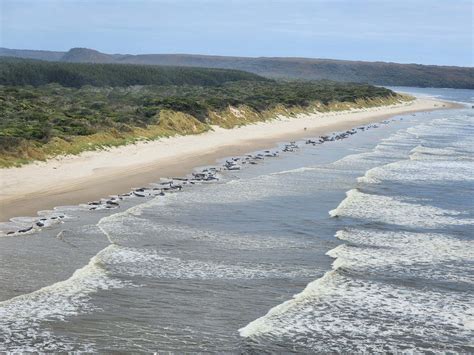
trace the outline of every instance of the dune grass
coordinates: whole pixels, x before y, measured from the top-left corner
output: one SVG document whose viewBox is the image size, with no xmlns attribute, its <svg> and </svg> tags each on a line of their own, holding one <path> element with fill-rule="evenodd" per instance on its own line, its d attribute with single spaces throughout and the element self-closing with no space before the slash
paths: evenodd
<svg viewBox="0 0 474 355">
<path fill-rule="evenodd" d="M 294 116 L 301 113 L 334 111 L 391 104 L 408 98 L 386 89 L 363 84 L 346 84 L 327 82 L 244 82 L 229 82 L 219 86 L 173 86 L 95 87 L 67 88 L 55 84 L 37 87 L 25 86 L 0 86 L 0 167 L 18 166 L 35 161 L 41 161 L 62 155 L 79 154 L 86 151 L 98 150 L 143 141 L 178 135 L 198 134 L 207 131 L 215 125 L 225 128 L 231 128 L 277 118 L 281 116 Z"/>
</svg>

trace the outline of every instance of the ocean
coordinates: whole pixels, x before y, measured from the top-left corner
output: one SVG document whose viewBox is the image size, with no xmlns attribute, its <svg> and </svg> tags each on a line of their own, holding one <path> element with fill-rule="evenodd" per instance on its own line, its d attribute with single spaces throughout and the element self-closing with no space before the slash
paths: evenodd
<svg viewBox="0 0 474 355">
<path fill-rule="evenodd" d="M 338 139 L 311 137 L 312 141 L 278 146 L 228 163 L 242 168 L 216 172 L 217 181 L 159 181 L 132 194 L 89 204 L 57 207 L 52 211 L 39 211 L 39 217 L 16 218 L 0 227 L 0 351 L 146 351 L 270 353 L 275 352 L 474 352 L 474 124 L 474 90 L 394 88 L 405 92 L 464 103 L 464 108 L 401 115 L 356 128 Z M 180 186 L 161 193 L 163 186 Z"/>
</svg>

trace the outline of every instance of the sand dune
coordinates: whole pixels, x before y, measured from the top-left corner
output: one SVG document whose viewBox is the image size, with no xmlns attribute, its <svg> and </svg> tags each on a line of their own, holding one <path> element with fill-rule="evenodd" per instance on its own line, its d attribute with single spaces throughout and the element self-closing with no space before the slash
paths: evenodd
<svg viewBox="0 0 474 355">
<path fill-rule="evenodd" d="M 190 172 L 194 167 L 213 163 L 216 159 L 269 147 L 282 141 L 315 136 L 319 134 L 346 129 L 365 123 L 381 120 L 386 117 L 395 115 L 451 107 L 449 103 L 426 99 L 417 99 L 411 102 L 375 108 L 346 111 L 300 115 L 296 118 L 280 117 L 272 121 L 245 126 L 228 130 L 217 127 L 212 131 L 198 135 L 175 137 L 114 148 L 109 150 L 88 152 L 75 156 L 62 157 L 17 168 L 0 169 L 0 220 L 4 221 L 14 216 L 35 215 L 38 210 L 47 209 L 60 205 L 75 204 L 117 193 L 129 191 L 131 187 L 135 187 L 156 181 L 161 177 L 183 175 Z"/>
</svg>

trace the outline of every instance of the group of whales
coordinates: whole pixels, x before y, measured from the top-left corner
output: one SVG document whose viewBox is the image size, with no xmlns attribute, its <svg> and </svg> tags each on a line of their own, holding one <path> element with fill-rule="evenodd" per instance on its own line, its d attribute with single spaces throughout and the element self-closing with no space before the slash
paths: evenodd
<svg viewBox="0 0 474 355">
<path fill-rule="evenodd" d="M 90 202 L 80 205 L 90 211 L 119 208 L 122 200 L 136 197 L 139 198 L 162 196 L 180 191 L 186 186 L 201 183 L 219 181 L 219 172 L 240 170 L 243 165 L 255 165 L 267 158 L 278 157 L 280 153 L 293 152 L 299 149 L 299 145 L 294 141 L 282 145 L 281 151 L 277 150 L 266 150 L 260 153 L 250 154 L 240 157 L 235 157 L 228 159 L 219 167 L 209 167 L 193 173 L 186 177 L 175 177 L 166 179 L 158 183 L 151 184 L 147 187 L 134 188 L 130 192 Z M 377 124 L 370 124 L 342 132 L 336 132 L 329 135 L 324 135 L 314 139 L 306 139 L 305 144 L 314 146 L 328 142 L 332 142 L 345 139 L 359 131 L 364 131 L 373 128 L 377 128 L 383 124 L 387 124 L 394 120 L 394 119 L 381 122 Z M 8 231 L 5 235 L 10 235 L 23 234 L 35 231 L 53 224 L 62 222 L 68 217 L 64 214 L 55 214 L 48 217 L 43 217 L 34 221 L 32 225 L 13 231 Z"/>
</svg>

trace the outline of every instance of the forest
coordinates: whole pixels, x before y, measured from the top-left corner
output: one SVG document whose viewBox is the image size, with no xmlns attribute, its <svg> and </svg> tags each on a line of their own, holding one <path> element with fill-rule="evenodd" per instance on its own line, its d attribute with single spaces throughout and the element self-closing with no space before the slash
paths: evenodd
<svg viewBox="0 0 474 355">
<path fill-rule="evenodd" d="M 108 54 L 86 48 L 73 48 L 66 52 L 23 50 L 0 48 L 0 56 L 26 58 L 60 62 L 91 63 L 105 63 L 172 66 L 235 69 L 257 74 L 271 79 L 310 80 L 329 80 L 345 82 L 358 82 L 376 85 L 453 88 L 474 89 L 474 68 L 466 67 L 408 64 L 385 62 L 372 62 L 310 58 L 258 57 L 259 58 L 184 54 L 142 54 L 138 55 L 122 54 Z"/>
<path fill-rule="evenodd" d="M 365 84 L 343 83 L 327 81 L 279 81 L 262 78 L 256 75 L 232 70 L 193 68 L 169 68 L 112 64 L 87 64 L 51 63 L 21 60 L 1 62 L 0 67 L 1 78 L 0 93 L 0 165 L 9 166 L 64 153 L 75 153 L 108 145 L 123 144 L 143 138 L 153 139 L 163 136 L 204 132 L 214 124 L 228 128 L 250 122 L 243 120 L 226 121 L 218 118 L 230 107 L 245 108 L 255 121 L 264 119 L 264 113 L 276 109 L 304 110 L 317 104 L 323 109 L 335 103 L 353 103 L 370 100 L 395 98 L 396 94 L 390 90 Z M 78 85 L 86 81 L 87 85 Z"/>
<path fill-rule="evenodd" d="M 121 64 L 64 63 L 4 57 L 0 57 L 0 85 L 26 85 L 39 86 L 54 83 L 67 87 L 74 87 L 79 88 L 85 85 L 98 86 L 112 86 L 153 85 L 198 85 L 213 86 L 227 82 L 244 80 L 249 81 L 264 81 L 268 80 L 258 75 L 238 70 L 161 66 Z"/>
</svg>

